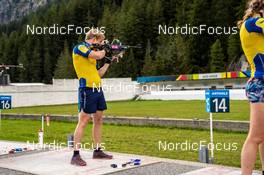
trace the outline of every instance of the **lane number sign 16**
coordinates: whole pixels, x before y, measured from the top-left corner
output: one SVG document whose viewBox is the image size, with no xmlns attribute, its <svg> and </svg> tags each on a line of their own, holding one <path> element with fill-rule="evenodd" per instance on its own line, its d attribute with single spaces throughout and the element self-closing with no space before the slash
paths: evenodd
<svg viewBox="0 0 264 175">
<path fill-rule="evenodd" d="M 12 105 L 12 97 L 10 96 L 0 96 L 0 109 L 11 109 Z"/>
</svg>

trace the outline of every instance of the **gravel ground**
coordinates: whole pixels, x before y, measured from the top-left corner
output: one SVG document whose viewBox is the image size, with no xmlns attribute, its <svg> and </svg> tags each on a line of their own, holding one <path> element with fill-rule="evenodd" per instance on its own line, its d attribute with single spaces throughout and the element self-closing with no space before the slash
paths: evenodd
<svg viewBox="0 0 264 175">
<path fill-rule="evenodd" d="M 34 175 L 32 174 L 19 171 L 11 170 L 10 169 L 2 168 L 0 166 L 0 175 Z"/>
<path fill-rule="evenodd" d="M 136 168 L 126 170 L 113 173 L 110 174 L 113 175 L 179 175 L 183 173 L 189 172 L 198 169 L 199 169 L 202 167 L 183 165 L 174 163 L 170 163 L 162 162 L 161 163 L 157 163 Z"/>
</svg>

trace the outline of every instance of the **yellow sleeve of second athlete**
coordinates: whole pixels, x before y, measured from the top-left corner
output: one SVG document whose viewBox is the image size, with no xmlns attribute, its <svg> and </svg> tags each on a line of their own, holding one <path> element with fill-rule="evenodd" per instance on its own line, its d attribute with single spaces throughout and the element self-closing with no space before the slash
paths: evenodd
<svg viewBox="0 0 264 175">
<path fill-rule="evenodd" d="M 256 26 L 260 27 L 261 29 L 262 27 L 262 31 L 264 34 L 264 18 L 261 18 L 256 21 Z"/>
</svg>

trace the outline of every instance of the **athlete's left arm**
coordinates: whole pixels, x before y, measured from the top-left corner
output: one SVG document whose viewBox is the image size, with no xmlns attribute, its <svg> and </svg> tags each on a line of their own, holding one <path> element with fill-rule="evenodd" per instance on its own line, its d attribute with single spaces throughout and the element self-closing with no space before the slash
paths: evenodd
<svg viewBox="0 0 264 175">
<path fill-rule="evenodd" d="M 264 33 L 264 18 L 261 18 L 256 21 L 256 26 L 260 27 L 262 30 L 263 35 Z"/>
<path fill-rule="evenodd" d="M 111 63 L 105 63 L 103 67 L 101 67 L 98 71 L 100 77 L 102 78 L 104 76 L 108 69 Z M 113 55 L 111 62 L 116 61 L 118 61 L 118 57 L 114 56 Z"/>
<path fill-rule="evenodd" d="M 104 66 L 99 69 L 98 72 L 100 77 L 102 78 L 104 76 L 108 69 L 110 65 L 111 64 L 106 64 L 108 63 L 104 64 Z"/>
</svg>

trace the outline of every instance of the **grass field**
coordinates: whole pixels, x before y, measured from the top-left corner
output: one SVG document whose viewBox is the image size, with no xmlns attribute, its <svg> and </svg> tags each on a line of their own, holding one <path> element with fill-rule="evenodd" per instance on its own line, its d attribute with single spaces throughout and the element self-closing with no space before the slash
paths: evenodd
<svg viewBox="0 0 264 175">
<path fill-rule="evenodd" d="M 103 141 L 107 150 L 111 151 L 144 155 L 146 155 L 176 159 L 194 161 L 198 161 L 198 151 L 187 150 L 183 147 L 181 151 L 179 146 L 177 151 L 176 149 L 169 151 L 159 150 L 159 141 L 170 143 L 176 144 L 177 143 L 183 143 L 187 141 L 190 143 L 199 143 L 200 140 L 209 141 L 209 131 L 184 129 L 168 128 L 146 127 L 118 126 L 114 125 L 105 125 L 103 128 Z M 217 164 L 233 166 L 240 166 L 240 154 L 242 145 L 246 137 L 246 133 L 223 132 L 217 131 L 214 133 L 215 139 L 215 143 L 222 143 L 225 150 L 221 151 L 216 151 L 215 155 Z M 2 120 L 2 127 L 0 131 L 0 140 L 28 141 L 32 142 L 33 141 L 37 142 L 37 132 L 41 125 L 40 121 L 10 120 Z M 59 122 L 51 122 L 51 126 L 45 129 L 45 143 L 51 143 L 55 140 L 58 142 L 66 142 L 68 134 L 73 132 L 76 124 L 75 123 Z M 91 125 L 88 126 L 85 137 L 83 142 L 91 143 Z M 237 144 L 238 149 L 234 151 L 229 151 L 230 144 L 238 143 Z M 260 163 L 258 159 L 257 168 L 260 168 Z"/>
<path fill-rule="evenodd" d="M 106 111 L 106 115 L 120 116 L 124 116 L 149 117 L 172 118 L 191 119 L 195 118 L 202 119 L 208 119 L 209 115 L 205 111 L 205 101 L 120 101 L 118 102 L 108 102 L 108 110 Z M 3 113 L 8 113 L 31 114 L 45 114 L 47 113 L 64 115 L 62 114 L 73 115 L 77 115 L 77 104 L 71 105 L 47 106 L 29 107 L 21 108 L 17 108 L 10 110 L 4 110 Z M 213 119 L 220 120 L 238 120 L 245 121 L 249 120 L 249 105 L 247 101 L 231 101 L 231 112 L 227 114 L 215 114 Z"/>
</svg>

